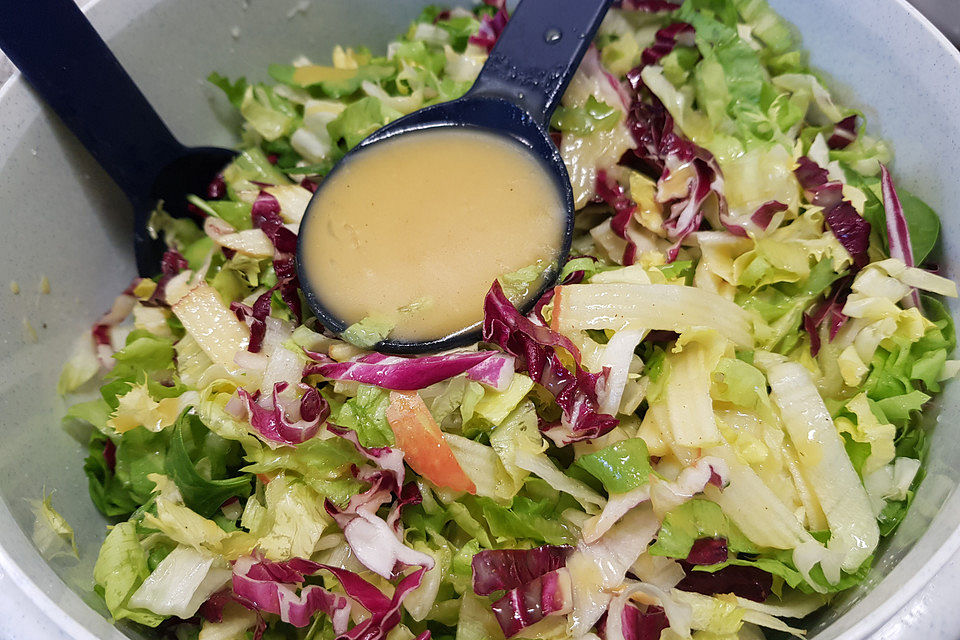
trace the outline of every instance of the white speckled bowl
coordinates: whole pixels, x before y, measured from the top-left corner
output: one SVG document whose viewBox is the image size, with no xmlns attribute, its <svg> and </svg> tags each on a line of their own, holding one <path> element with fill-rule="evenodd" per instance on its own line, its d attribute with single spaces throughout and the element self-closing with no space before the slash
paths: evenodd
<svg viewBox="0 0 960 640">
<path fill-rule="evenodd" d="M 4 225 L 0 241 L 0 534 L 0 598 L 19 588 L 70 638 L 119 638 L 137 633 L 111 626 L 91 590 L 93 563 L 105 523 L 88 498 L 82 463 L 85 448 L 59 428 L 65 404 L 55 395 L 56 376 L 75 339 L 103 312 L 134 275 L 128 207 L 118 190 L 18 77 L 0 89 L 0 212 Z M 322 61 L 335 43 L 381 45 L 406 27 L 422 0 L 314 0 L 297 16 L 295 0 L 249 3 L 245 0 L 101 0 L 88 9 L 90 17 L 176 134 L 187 143 L 231 145 L 232 113 L 202 80 L 212 70 L 260 78 L 270 62 L 290 60 L 301 53 Z M 949 276 L 960 259 L 960 94 L 960 54 L 903 0 L 775 0 L 771 3 L 800 29 L 814 65 L 830 73 L 842 100 L 865 108 L 871 131 L 892 141 L 896 151 L 895 173 L 902 185 L 922 195 L 943 218 L 942 256 Z M 960 412 L 960 399 L 951 385 L 941 403 L 939 425 L 933 425 L 929 473 L 905 522 L 885 546 L 866 585 L 842 600 L 815 625 L 815 638 L 867 638 L 927 582 L 960 545 L 960 464 L 960 439 L 954 431 Z M 46 564 L 29 540 L 33 517 L 27 500 L 39 498 L 43 488 L 56 489 L 55 505 L 77 530 L 81 564 Z M 25 340 L 25 321 L 37 329 L 38 343 Z M 39 294 L 41 276 L 49 277 L 52 293 Z M 18 281 L 23 291 L 15 297 L 6 286 L 8 280 Z M 23 637 L 32 637 L 29 621 L 21 627 Z"/>
</svg>

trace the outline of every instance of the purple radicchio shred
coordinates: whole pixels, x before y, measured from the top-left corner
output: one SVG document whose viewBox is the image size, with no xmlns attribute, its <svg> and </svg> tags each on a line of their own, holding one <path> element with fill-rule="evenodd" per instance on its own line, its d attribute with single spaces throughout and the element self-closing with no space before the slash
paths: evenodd
<svg viewBox="0 0 960 640">
<path fill-rule="evenodd" d="M 695 541 L 686 559 L 686 562 L 693 565 L 711 565 L 727 561 L 729 557 L 729 553 L 726 539 L 722 538 L 700 538 Z"/>
<path fill-rule="evenodd" d="M 828 296 L 809 313 L 804 313 L 803 320 L 803 328 L 809 334 L 811 343 L 811 354 L 816 357 L 821 347 L 821 339 L 819 333 L 819 327 L 827 321 L 829 339 L 832 341 L 848 318 L 842 311 L 849 293 L 853 278 L 853 274 L 848 274 L 834 283 Z"/>
<path fill-rule="evenodd" d="M 601 413 L 598 408 L 597 385 L 604 377 L 603 373 L 593 374 L 581 368 L 579 352 L 570 340 L 545 326 L 537 324 L 520 314 L 505 295 L 499 283 L 495 281 L 484 300 L 483 340 L 496 345 L 517 359 L 517 370 L 526 370 L 532 378 L 546 388 L 555 398 L 562 411 L 561 423 L 545 428 L 544 433 L 560 446 L 577 441 L 599 437 L 614 428 L 620 422 L 613 416 Z M 558 348 L 568 351 L 574 359 L 573 371 L 565 367 L 558 353 Z"/>
<path fill-rule="evenodd" d="M 676 3 L 669 2 L 665 0 L 615 0 L 612 6 L 625 10 L 645 12 L 670 12 L 679 9 L 680 5 Z"/>
<path fill-rule="evenodd" d="M 662 632 L 669 627 L 669 621 L 662 607 L 656 606 L 648 606 L 644 611 L 629 601 L 624 608 L 621 617 L 621 628 L 624 640 L 659 640 Z M 606 612 L 597 625 L 598 635 L 605 640 L 607 639 L 606 628 L 607 615 Z"/>
<path fill-rule="evenodd" d="M 206 193 L 207 198 L 211 200 L 219 200 L 225 197 L 227 193 L 226 185 L 224 177 L 222 173 L 218 173 L 207 186 Z"/>
<path fill-rule="evenodd" d="M 283 562 L 272 562 L 262 559 L 243 557 L 234 566 L 233 590 L 239 602 L 258 613 L 271 613 L 280 615 L 282 620 L 301 628 L 307 626 L 315 613 L 322 612 L 330 617 L 337 637 L 342 640 L 384 640 L 388 634 L 401 620 L 401 605 L 406 596 L 421 584 L 425 569 L 421 568 L 400 580 L 392 596 L 388 597 L 378 588 L 351 571 L 298 558 Z M 293 589 L 302 585 L 307 576 L 315 575 L 322 570 L 330 571 L 339 582 L 348 598 L 328 591 L 316 585 L 303 586 L 299 595 L 294 595 Z M 351 599 L 372 614 L 351 628 L 347 628 L 351 619 Z M 223 615 L 212 608 L 211 613 Z"/>
<path fill-rule="evenodd" d="M 659 60 L 673 51 L 678 44 L 682 46 L 693 46 L 695 31 L 693 26 L 684 22 L 676 22 L 665 27 L 656 32 L 654 44 L 643 50 L 641 59 L 643 65 L 649 65 L 656 64 Z"/>
<path fill-rule="evenodd" d="M 638 206 L 627 194 L 623 187 L 608 175 L 605 170 L 599 170 L 596 185 L 597 196 L 604 202 L 613 208 L 614 215 L 611 221 L 611 229 L 619 237 L 625 240 L 626 244 L 621 261 L 623 265 L 628 266 L 634 264 L 636 257 L 636 245 L 628 235 L 628 227 Z"/>
<path fill-rule="evenodd" d="M 665 218 L 663 226 L 669 238 L 676 242 L 667 253 L 667 262 L 675 261 L 683 238 L 699 229 L 706 209 L 715 207 L 719 221 L 725 225 L 730 222 L 721 170 L 715 158 L 710 152 L 678 134 L 675 130 L 673 119 L 662 103 L 653 95 L 646 101 L 641 98 L 644 88 L 640 72 L 643 67 L 638 67 L 627 73 L 627 79 L 634 93 L 634 100 L 627 118 L 627 126 L 637 146 L 626 153 L 620 162 L 643 171 L 652 172 L 658 176 L 658 189 L 669 180 L 683 179 L 686 183 L 683 196 L 664 203 Z M 737 235 L 746 233 L 732 224 L 726 228 Z"/>
<path fill-rule="evenodd" d="M 260 352 L 266 331 L 266 319 L 270 314 L 273 291 L 279 288 L 279 283 L 259 296 L 252 307 L 235 301 L 231 303 L 230 308 L 239 320 L 248 324 L 250 331 L 250 337 L 247 350 L 252 353 Z"/>
<path fill-rule="evenodd" d="M 772 200 L 761 205 L 751 217 L 751 221 L 764 231 L 769 226 L 775 214 L 786 211 L 788 207 L 787 205 L 778 201 Z"/>
<path fill-rule="evenodd" d="M 552 301 L 555 295 L 556 291 L 555 287 L 546 291 L 536 302 L 530 316 L 534 321 L 546 325 L 542 312 L 544 307 Z M 586 274 L 584 270 L 577 270 L 568 274 L 559 285 L 578 284 L 582 282 Z M 599 261 L 596 257 L 587 255 L 580 255 L 569 258 L 568 261 L 580 258 L 589 258 L 595 262 Z"/>
<path fill-rule="evenodd" d="M 825 220 L 832 233 L 853 258 L 855 272 L 870 262 L 867 253 L 871 228 L 870 223 L 860 216 L 850 202 L 843 199 L 841 182 L 829 181 L 828 171 L 804 155 L 797 160 L 798 167 L 793 171 L 804 191 L 808 201 L 817 206 L 823 207 Z"/>
<path fill-rule="evenodd" d="M 547 573 L 564 567 L 573 547 L 565 545 L 561 546 L 546 545 L 532 549 L 482 550 L 472 558 L 473 590 L 477 595 L 488 595 L 496 591 L 513 589 L 521 586 Z"/>
<path fill-rule="evenodd" d="M 855 114 L 847 117 L 836 123 L 830 136 L 827 140 L 827 144 L 830 149 L 840 150 L 845 148 L 857 139 L 857 117 Z"/>
<path fill-rule="evenodd" d="M 282 299 L 290 309 L 298 324 L 303 320 L 299 292 L 299 283 L 294 258 L 297 246 L 297 235 L 285 227 L 281 218 L 279 201 L 272 195 L 261 190 L 252 207 L 251 215 L 253 226 L 262 230 L 272 242 L 276 251 L 273 263 L 278 282 L 278 287 Z"/>
<path fill-rule="evenodd" d="M 687 574 L 675 588 L 685 591 L 709 595 L 733 593 L 738 596 L 757 602 L 764 602 L 772 591 L 773 576 L 769 573 L 752 566 L 729 565 L 714 572 L 698 571 L 694 569 L 695 565 L 683 561 L 679 562 Z"/>
<path fill-rule="evenodd" d="M 245 407 L 251 425 L 264 439 L 287 445 L 299 444 L 315 436 L 319 430 L 321 423 L 330 415 L 330 406 L 315 388 L 303 385 L 304 394 L 300 400 L 283 398 L 280 394 L 289 386 L 287 382 L 277 382 L 273 389 L 273 408 L 264 409 L 258 402 L 260 391 L 255 395 L 251 395 L 241 387 L 236 390 Z"/>
<path fill-rule="evenodd" d="M 505 636 L 509 638 L 516 635 L 523 629 L 538 622 L 549 615 L 569 611 L 572 603 L 570 584 L 570 576 L 566 569 L 560 569 L 541 576 L 520 587 L 511 590 L 491 605 L 494 615 Z"/>
<path fill-rule="evenodd" d="M 492 7 L 496 10 L 493 16 L 484 15 L 481 19 L 478 31 L 469 37 L 469 43 L 477 45 L 484 48 L 489 53 L 493 48 L 506 26 L 509 19 L 509 15 L 506 8 L 505 0 L 484 0 L 484 4 Z"/>
<path fill-rule="evenodd" d="M 914 267 L 915 263 L 908 224 L 890 174 L 885 165 L 880 164 L 881 174 L 881 185 L 890 256 L 902 261 L 909 267 Z M 913 307 L 920 308 L 921 304 L 917 288 L 911 288 L 910 301 Z"/>
<path fill-rule="evenodd" d="M 472 352 L 426 356 L 414 358 L 369 356 L 355 361 L 339 362 L 326 362 L 309 365 L 303 375 L 320 375 L 330 380 L 354 381 L 394 390 L 418 390 L 464 373 L 471 379 L 477 379 L 492 386 L 505 386 L 503 377 L 508 385 L 513 373 L 513 359 L 495 351 L 478 351 Z"/>
</svg>

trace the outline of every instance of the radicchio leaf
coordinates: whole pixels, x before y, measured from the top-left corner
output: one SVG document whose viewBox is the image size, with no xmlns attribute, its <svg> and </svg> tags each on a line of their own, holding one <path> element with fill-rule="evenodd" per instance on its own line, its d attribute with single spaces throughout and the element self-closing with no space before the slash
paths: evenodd
<svg viewBox="0 0 960 640">
<path fill-rule="evenodd" d="M 856 140 L 857 136 L 857 117 L 855 114 L 847 117 L 836 123 L 830 136 L 827 140 L 827 144 L 830 149 L 843 149 Z"/>
<path fill-rule="evenodd" d="M 727 561 L 729 556 L 727 540 L 723 538 L 700 538 L 695 541 L 685 561 L 692 565 L 711 565 Z"/>
<path fill-rule="evenodd" d="M 612 6 L 625 10 L 629 10 L 645 12 L 670 12 L 679 9 L 681 5 L 662 0 L 615 0 Z"/>
<path fill-rule="evenodd" d="M 246 556 L 238 559 L 233 566 L 233 591 L 242 598 L 241 604 L 252 605 L 257 611 L 279 615 L 281 620 L 299 628 L 309 625 L 315 612 L 324 612 L 331 618 L 336 634 L 344 634 L 350 621 L 351 605 L 347 598 L 330 592 L 317 585 L 306 586 L 296 595 L 295 588 L 304 582 L 304 575 L 311 575 L 319 571 L 323 566 L 300 558 L 294 558 L 286 562 L 278 563 Z"/>
<path fill-rule="evenodd" d="M 394 357 L 372 354 L 351 362 L 333 362 L 311 365 L 306 368 L 304 375 L 317 374 L 332 380 L 350 380 L 393 390 L 418 390 L 466 372 L 468 377 L 501 390 L 508 385 L 513 373 L 513 358 L 493 351 L 479 351 L 415 358 Z"/>
<path fill-rule="evenodd" d="M 658 606 L 648 606 L 645 612 L 629 602 L 624 608 L 621 617 L 621 630 L 624 640 L 659 640 L 662 630 L 669 628 L 669 621 L 663 609 Z M 600 637 L 607 640 L 606 627 L 606 618 L 597 624 Z"/>
<path fill-rule="evenodd" d="M 278 282 L 277 287 L 283 300 L 290 309 L 299 324 L 302 318 L 302 313 L 299 292 L 299 283 L 294 260 L 297 244 L 297 234 L 284 226 L 280 213 L 281 209 L 279 201 L 272 195 L 261 190 L 252 206 L 251 215 L 253 226 L 262 230 L 272 242 L 276 251 L 273 263 Z"/>
<path fill-rule="evenodd" d="M 405 469 L 403 463 L 403 452 L 389 447 L 365 447 L 360 444 L 357 433 L 351 429 L 347 429 L 328 423 L 328 429 L 336 435 L 350 442 L 361 455 L 392 476 L 394 485 L 390 490 L 398 494 L 400 489 L 403 485 L 405 476 Z"/>
<path fill-rule="evenodd" d="M 305 385 L 301 385 L 305 392 L 299 400 L 281 397 L 280 394 L 289 386 L 284 382 L 274 384 L 272 408 L 265 408 L 257 402 L 257 397 L 251 395 L 241 387 L 236 391 L 244 405 L 252 427 L 265 439 L 271 442 L 287 445 L 299 444 L 315 436 L 319 430 L 320 424 L 329 416 L 330 410 L 329 405 L 316 389 Z"/>
<path fill-rule="evenodd" d="M 565 567 L 567 559 L 574 548 L 570 546 L 545 545 L 537 548 L 526 550 L 516 549 L 494 550 L 484 550 L 474 555 L 472 561 L 473 589 L 476 594 L 485 596 L 499 590 L 507 590 L 519 587 L 547 573 Z"/>
<path fill-rule="evenodd" d="M 238 601 L 255 611 L 279 614 L 282 620 L 298 627 L 308 626 L 312 615 L 321 610 L 331 617 L 338 640 L 385 640 L 390 631 L 401 622 L 401 605 L 408 594 L 419 586 L 427 569 L 421 567 L 400 580 L 391 597 L 386 596 L 381 590 L 349 570 L 296 558 L 286 562 L 278 563 L 250 557 L 242 557 L 234 565 L 234 588 Z M 330 571 L 340 583 L 348 598 L 325 590 L 315 584 L 303 587 L 298 597 L 293 590 L 309 575 L 315 575 L 322 570 Z M 348 630 L 351 609 L 350 598 L 368 611 L 371 615 Z M 417 640 L 426 640 L 430 634 L 421 634 Z"/>
<path fill-rule="evenodd" d="M 772 591 L 773 576 L 769 573 L 752 566 L 729 565 L 714 572 L 700 571 L 694 570 L 694 565 L 681 561 L 680 563 L 686 573 L 684 579 L 675 588 L 685 591 L 709 595 L 733 593 L 738 596 L 757 602 L 764 602 Z"/>
<path fill-rule="evenodd" d="M 751 217 L 751 220 L 759 229 L 764 230 L 769 226 L 775 214 L 783 212 L 789 209 L 787 205 L 778 201 L 771 200 L 761 205 Z M 742 227 L 738 227 L 738 231 L 734 231 L 728 224 L 727 228 L 735 235 L 746 235 Z"/>
<path fill-rule="evenodd" d="M 136 306 L 137 300 L 132 294 L 134 287 L 139 283 L 139 279 L 135 279 L 133 283 L 119 296 L 115 300 L 110 310 L 99 319 L 91 328 L 91 335 L 96 348 L 97 357 L 102 368 L 109 369 L 113 367 L 114 362 L 112 358 L 114 351 L 112 343 L 112 329 L 124 321 Z"/>
<path fill-rule="evenodd" d="M 266 332 L 266 318 L 270 315 L 272 295 L 278 284 L 259 296 L 252 307 L 236 301 L 231 302 L 230 308 L 241 322 L 246 322 L 250 330 L 250 338 L 247 349 L 251 354 L 260 352 Z"/>
<path fill-rule="evenodd" d="M 656 31 L 654 44 L 648 47 L 643 51 L 641 60 L 644 65 L 656 64 L 662 58 L 671 52 L 677 44 L 684 46 L 694 46 L 694 39 L 695 31 L 693 26 L 684 22 L 677 22 Z"/>
<path fill-rule="evenodd" d="M 810 337 L 812 355 L 816 357 L 821 347 L 821 341 L 819 333 L 819 326 L 824 322 L 828 322 L 829 332 L 829 339 L 832 341 L 848 318 L 842 311 L 851 290 L 850 288 L 854 278 L 853 274 L 848 274 L 834 283 L 827 298 L 823 301 L 810 313 L 804 313 L 803 320 L 803 327 Z"/>
<path fill-rule="evenodd" d="M 636 245 L 628 235 L 628 226 L 638 205 L 628 197 L 622 186 L 609 176 L 605 170 L 599 170 L 597 176 L 596 193 L 599 198 L 613 208 L 614 215 L 611 221 L 611 230 L 619 237 L 625 240 L 626 244 L 621 261 L 623 265 L 628 266 L 634 264 L 636 257 Z"/>
<path fill-rule="evenodd" d="M 621 161 L 654 171 L 659 175 L 657 186 L 658 199 L 669 213 L 663 223 L 663 228 L 675 243 L 668 252 L 667 262 L 675 261 L 682 239 L 699 228 L 707 207 L 716 207 L 719 222 L 726 224 L 728 216 L 722 173 L 716 160 L 710 152 L 679 135 L 675 130 L 673 119 L 656 96 L 649 96 L 649 103 L 641 98 L 643 84 L 640 74 L 641 66 L 627 73 L 627 78 L 636 96 L 627 119 L 627 125 L 637 145 Z"/>
<path fill-rule="evenodd" d="M 909 229 L 899 198 L 897 194 L 890 174 L 885 165 L 880 164 L 881 174 L 881 183 L 890 257 L 903 261 L 909 267 L 915 266 Z M 919 294 L 916 288 L 911 288 L 910 301 L 914 307 L 920 308 L 920 301 Z"/>
<path fill-rule="evenodd" d="M 485 2 L 497 10 L 492 17 L 485 15 L 481 18 L 479 30 L 469 38 L 469 43 L 483 47 L 489 53 L 493 48 L 505 28 L 509 18 L 504 2 Z"/>
<path fill-rule="evenodd" d="M 550 615 L 562 615 L 572 611 L 572 590 L 570 574 L 565 567 L 543 575 L 522 586 L 509 591 L 492 605 L 493 612 L 505 636 L 509 638 L 515 635 L 525 628 Z"/>
<path fill-rule="evenodd" d="M 517 367 L 526 370 L 533 380 L 545 387 L 555 398 L 562 411 L 561 423 L 546 429 L 545 434 L 561 446 L 577 441 L 595 438 L 608 432 L 619 423 L 614 416 L 598 413 L 597 384 L 604 379 L 604 374 L 592 374 L 581 368 L 579 352 L 569 339 L 521 315 L 505 295 L 499 283 L 495 281 L 484 300 L 483 340 L 497 345 L 509 354 L 517 358 Z M 568 351 L 574 359 L 574 371 L 565 367 L 559 356 L 558 347 Z"/>
<path fill-rule="evenodd" d="M 843 199 L 841 182 L 829 181 L 828 172 L 808 157 L 804 156 L 797 160 L 798 167 L 794 171 L 809 202 L 824 209 L 824 218 L 831 231 L 841 244 L 850 254 L 854 262 L 854 270 L 858 270 L 870 262 L 867 252 L 871 227 L 869 222 L 859 215 L 851 203 Z"/>
</svg>

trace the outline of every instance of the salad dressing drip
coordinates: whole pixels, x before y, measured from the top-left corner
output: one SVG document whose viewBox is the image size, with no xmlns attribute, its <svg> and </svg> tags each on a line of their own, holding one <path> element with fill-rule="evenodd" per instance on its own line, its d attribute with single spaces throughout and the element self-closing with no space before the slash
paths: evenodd
<svg viewBox="0 0 960 640">
<path fill-rule="evenodd" d="M 318 298 L 330 312 L 350 325 L 369 317 L 392 326 L 391 339 L 424 340 L 444 337 L 478 325 L 482 317 L 483 298 L 496 278 L 537 264 L 542 270 L 552 264 L 562 243 L 566 215 L 564 200 L 538 159 L 521 145 L 499 135 L 475 129 L 448 129 L 412 133 L 383 141 L 359 153 L 329 176 L 313 202 L 302 231 L 301 261 Z"/>
</svg>

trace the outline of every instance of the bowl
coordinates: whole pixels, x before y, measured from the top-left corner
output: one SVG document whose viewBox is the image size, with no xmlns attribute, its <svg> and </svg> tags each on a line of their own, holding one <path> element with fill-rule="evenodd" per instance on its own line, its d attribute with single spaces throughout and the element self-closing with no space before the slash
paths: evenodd
<svg viewBox="0 0 960 640">
<path fill-rule="evenodd" d="M 60 426 L 66 403 L 54 391 L 60 368 L 75 343 L 135 275 L 130 212 L 122 194 L 18 76 L 0 88 L 0 210 L 5 228 L 0 238 L 0 391 L 0 595 L 20 589 L 67 639 L 139 637 L 134 627 L 111 625 L 92 589 L 92 567 L 107 524 L 88 497 L 83 467 L 84 434 L 69 434 Z M 86 12 L 178 137 L 191 144 L 232 145 L 236 122 L 230 108 L 203 79 L 212 71 L 264 79 L 268 63 L 288 61 L 302 54 L 323 62 L 334 44 L 382 46 L 403 30 L 426 2 L 415 0 L 313 0 L 251 3 L 246 0 L 98 0 Z M 775 9 L 799 28 L 814 66 L 825 71 L 840 101 L 864 108 L 870 132 L 893 142 L 898 183 L 921 195 L 943 218 L 941 265 L 949 277 L 960 262 L 960 180 L 960 53 L 904 0 L 770 0 Z M 953 431 L 960 416 L 960 396 L 951 384 L 928 416 L 931 440 L 928 474 L 907 517 L 895 535 L 883 545 L 869 578 L 814 621 L 810 636 L 822 640 L 867 638 L 917 593 L 960 546 L 960 464 L 960 440 Z M 45 491 L 55 490 L 54 505 L 77 530 L 80 562 L 44 561 L 29 540 L 34 518 L 30 503 Z M 7 280 L 20 284 L 19 296 L 8 289 Z M 50 293 L 40 293 L 43 277 L 50 282 Z M 29 618 L 21 629 L 31 638 Z"/>
</svg>

